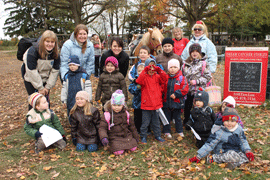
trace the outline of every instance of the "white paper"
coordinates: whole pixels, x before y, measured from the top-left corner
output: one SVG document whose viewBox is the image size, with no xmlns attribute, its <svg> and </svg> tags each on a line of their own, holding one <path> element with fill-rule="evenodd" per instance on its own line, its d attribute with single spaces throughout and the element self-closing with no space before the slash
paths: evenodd
<svg viewBox="0 0 270 180">
<path fill-rule="evenodd" d="M 198 140 L 201 140 L 201 138 L 196 132 L 190 125 L 188 125 L 191 129 L 193 133 Z"/>
<path fill-rule="evenodd" d="M 52 128 L 47 125 L 46 126 L 45 124 L 41 126 L 39 130 L 42 134 L 41 137 L 46 147 L 47 147 L 54 143 L 63 138 L 61 134 L 56 130 Z"/>
<path fill-rule="evenodd" d="M 164 126 L 169 124 L 169 123 L 162 109 L 163 108 L 159 108 L 157 111 L 162 122 Z"/>
</svg>

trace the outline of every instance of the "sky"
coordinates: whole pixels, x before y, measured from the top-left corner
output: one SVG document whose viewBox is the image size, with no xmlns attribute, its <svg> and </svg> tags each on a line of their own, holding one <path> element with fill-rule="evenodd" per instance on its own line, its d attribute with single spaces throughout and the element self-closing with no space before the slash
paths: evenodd
<svg viewBox="0 0 270 180">
<path fill-rule="evenodd" d="M 7 17 L 8 17 L 8 13 L 4 10 L 6 7 L 3 2 L 3 1 L 0 0 L 0 39 L 8 39 L 9 37 L 4 35 L 3 29 L 4 25 L 4 23 Z"/>
</svg>

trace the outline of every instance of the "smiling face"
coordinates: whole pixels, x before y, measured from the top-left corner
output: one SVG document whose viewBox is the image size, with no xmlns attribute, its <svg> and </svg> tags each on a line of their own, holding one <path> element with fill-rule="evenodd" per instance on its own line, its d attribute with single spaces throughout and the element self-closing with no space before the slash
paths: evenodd
<svg viewBox="0 0 270 180">
<path fill-rule="evenodd" d="M 88 35 L 86 31 L 82 29 L 80 30 L 79 31 L 77 35 L 76 39 L 79 43 L 83 43 L 87 41 L 87 37 Z"/>
<path fill-rule="evenodd" d="M 201 59 L 202 57 L 200 53 L 196 50 L 195 50 L 191 53 L 191 57 L 194 59 Z"/>
<path fill-rule="evenodd" d="M 111 47 L 112 53 L 113 51 L 114 56 L 118 56 L 122 51 L 123 50 L 121 46 L 120 47 L 116 41 L 113 41 Z"/>
<path fill-rule="evenodd" d="M 45 97 L 44 96 L 40 98 L 39 103 L 40 104 L 36 105 L 36 109 L 39 111 L 43 111 L 47 109 L 48 109 L 48 103 Z"/>
<path fill-rule="evenodd" d="M 173 33 L 174 37 L 178 40 L 180 40 L 182 37 L 182 31 L 180 30 L 174 30 Z"/>
<path fill-rule="evenodd" d="M 52 38 L 46 38 L 44 41 L 44 46 L 47 51 L 52 51 L 55 46 L 55 40 Z"/>
<path fill-rule="evenodd" d="M 174 47 L 170 44 L 168 43 L 164 45 L 163 46 L 163 50 L 165 53 L 169 53 L 172 52 L 173 48 Z"/>
<path fill-rule="evenodd" d="M 117 113 L 121 111 L 122 110 L 124 106 L 122 105 L 118 105 L 112 104 L 112 107 L 113 111 Z"/>
<path fill-rule="evenodd" d="M 110 62 L 109 61 L 105 67 L 106 71 L 110 73 L 114 71 L 116 69 L 114 65 Z"/>
<path fill-rule="evenodd" d="M 76 97 L 76 103 L 78 107 L 84 107 L 85 106 L 87 101 L 85 99 L 81 97 Z"/>
<path fill-rule="evenodd" d="M 227 120 L 223 122 L 224 126 L 229 130 L 233 129 L 236 125 L 238 123 L 234 120 Z"/>
<path fill-rule="evenodd" d="M 203 35 L 204 34 L 203 29 L 199 26 L 195 26 L 193 30 L 194 31 L 194 35 L 197 37 L 199 37 Z"/>
<path fill-rule="evenodd" d="M 146 49 L 140 49 L 139 53 L 139 57 L 143 63 L 150 57 L 150 55 Z"/>
</svg>

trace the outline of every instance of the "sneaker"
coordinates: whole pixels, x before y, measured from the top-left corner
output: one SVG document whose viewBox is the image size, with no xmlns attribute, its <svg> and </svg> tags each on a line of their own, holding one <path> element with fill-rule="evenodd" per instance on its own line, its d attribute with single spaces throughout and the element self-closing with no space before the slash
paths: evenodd
<svg viewBox="0 0 270 180">
<path fill-rule="evenodd" d="M 184 137 L 184 136 L 183 132 L 177 134 L 180 135 L 178 136 Z"/>
<path fill-rule="evenodd" d="M 169 133 L 163 133 L 166 135 L 164 136 L 171 139 L 172 137 L 173 136 Z"/>
<path fill-rule="evenodd" d="M 206 164 L 210 164 L 214 162 L 213 159 L 212 155 L 209 154 L 206 158 Z"/>
<path fill-rule="evenodd" d="M 141 143 L 146 144 L 147 144 L 147 140 L 144 136 L 142 139 L 141 137 Z"/>
<path fill-rule="evenodd" d="M 165 142 L 165 140 L 160 137 L 156 137 L 155 139 L 160 142 Z"/>
</svg>

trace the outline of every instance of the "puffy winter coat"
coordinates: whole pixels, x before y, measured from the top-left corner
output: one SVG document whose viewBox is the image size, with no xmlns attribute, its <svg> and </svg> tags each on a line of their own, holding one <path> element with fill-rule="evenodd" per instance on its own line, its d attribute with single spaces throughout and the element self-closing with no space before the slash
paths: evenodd
<svg viewBox="0 0 270 180">
<path fill-rule="evenodd" d="M 69 69 L 68 64 L 68 60 L 71 55 L 77 55 L 79 58 L 81 67 L 86 70 L 87 73 L 90 77 L 94 72 L 94 65 L 95 59 L 94 48 L 92 42 L 89 40 L 87 40 L 87 45 L 86 49 L 84 53 L 82 53 L 82 48 L 78 43 L 74 36 L 74 34 L 73 32 L 69 40 L 66 41 L 61 49 L 61 54 L 60 56 L 61 60 L 61 64 L 60 68 L 61 78 L 64 79 L 64 75 L 68 72 Z"/>
<path fill-rule="evenodd" d="M 110 113 L 110 124 L 106 121 L 104 116 L 102 116 L 99 129 L 99 133 L 100 139 L 107 138 L 109 141 L 109 149 L 112 153 L 113 152 L 121 150 L 128 150 L 138 145 L 137 143 L 139 140 L 139 136 L 138 134 L 132 118 L 129 119 L 129 123 L 127 120 L 127 115 L 125 106 L 120 112 L 116 113 L 115 112 L 112 114 L 111 102 L 109 100 L 104 106 L 105 111 Z M 114 125 L 109 128 L 109 126 L 113 123 Z"/>
<path fill-rule="evenodd" d="M 100 76 L 97 88 L 95 100 L 96 101 L 100 100 L 101 95 L 102 95 L 101 102 L 103 103 L 107 103 L 105 102 L 111 99 L 112 92 L 113 94 L 117 89 L 121 89 L 122 90 L 124 95 L 125 95 L 125 99 L 126 101 L 128 100 L 128 96 L 126 84 L 124 77 L 119 71 L 118 68 L 116 70 L 111 73 L 110 73 L 105 70 Z"/>
<path fill-rule="evenodd" d="M 129 86 L 129 89 L 128 89 L 131 94 L 133 94 L 132 107 L 134 109 L 140 109 L 141 107 L 141 88 L 138 88 L 138 84 L 136 82 L 132 82 Z M 136 78 L 138 77 L 136 74 Z"/>
<path fill-rule="evenodd" d="M 162 92 L 163 94 L 163 87 L 166 83 L 167 80 L 166 73 L 162 70 L 160 68 L 160 72 L 156 73 L 152 74 L 154 75 L 150 75 L 146 72 L 145 68 L 141 73 L 136 82 L 137 83 L 141 85 L 141 109 L 146 110 L 156 110 L 163 107 Z"/>
<path fill-rule="evenodd" d="M 98 131 L 100 123 L 100 114 L 98 109 L 94 107 L 91 108 L 91 111 L 92 115 L 85 115 L 84 112 L 84 108 L 78 106 L 74 113 L 70 115 L 71 133 L 72 138 L 76 138 L 78 143 L 83 144 L 89 145 L 90 144 L 97 144 L 98 142 Z"/>
<path fill-rule="evenodd" d="M 202 48 L 202 52 L 206 54 L 207 58 L 206 57 L 206 62 L 208 63 L 210 67 L 210 70 L 213 74 L 216 70 L 217 62 L 217 53 L 215 45 L 213 44 L 211 40 L 204 35 L 204 36 L 201 37 L 197 43 L 199 43 L 200 44 Z M 196 43 L 195 38 L 193 37 L 186 46 L 183 52 L 182 53 L 181 57 L 184 61 L 190 56 L 189 52 L 189 48 L 192 44 Z"/>
<path fill-rule="evenodd" d="M 173 76 L 167 75 L 168 81 L 167 80 L 166 92 L 166 96 L 165 96 L 164 97 L 163 108 L 179 109 L 183 109 L 185 104 L 184 105 L 185 101 L 184 96 L 188 93 L 189 87 L 186 79 L 183 75 L 181 70 L 179 70 L 177 74 Z M 173 99 L 170 97 L 173 93 L 176 97 L 177 98 Z M 166 99 L 164 98 L 166 97 Z"/>
<path fill-rule="evenodd" d="M 157 64 L 161 64 L 164 69 L 165 72 L 168 72 L 168 61 L 172 59 L 177 59 L 179 61 L 180 65 L 181 68 L 183 64 L 183 62 L 180 56 L 179 56 L 172 51 L 171 53 L 165 54 L 163 51 L 163 54 L 158 55 L 156 58 L 156 60 Z"/>
<path fill-rule="evenodd" d="M 251 150 L 243 130 L 241 126 L 238 125 L 237 129 L 233 132 L 229 131 L 226 127 L 222 126 L 219 130 L 210 135 L 206 143 L 197 151 L 199 159 L 200 158 L 202 158 L 209 154 L 212 150 L 215 154 L 225 153 L 230 150 L 233 150 L 237 152 L 241 151 L 244 153 Z"/>
</svg>

